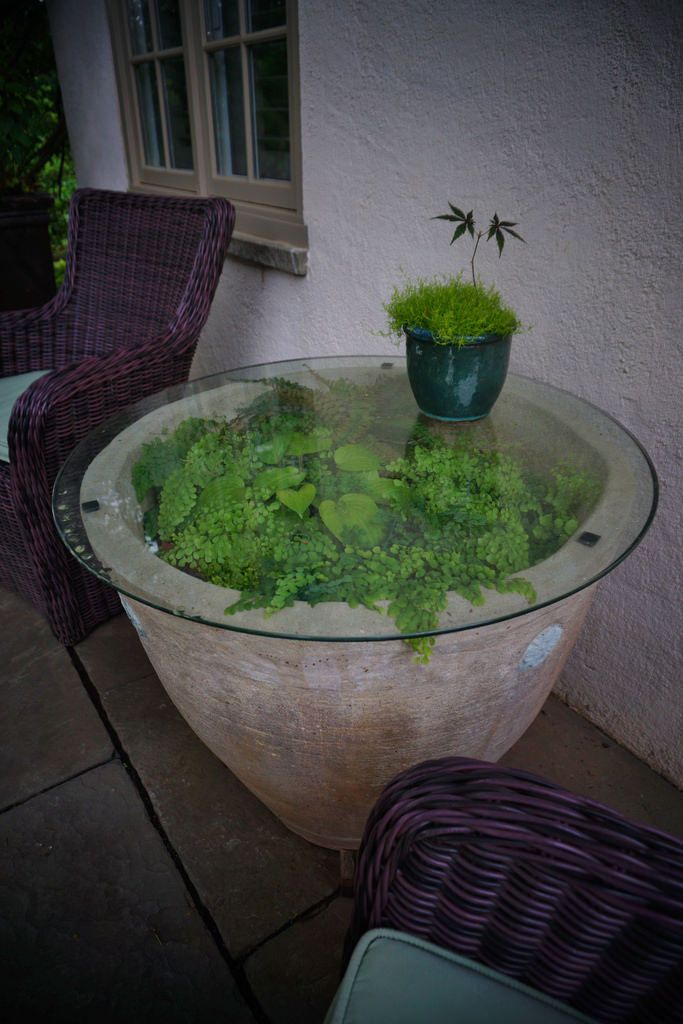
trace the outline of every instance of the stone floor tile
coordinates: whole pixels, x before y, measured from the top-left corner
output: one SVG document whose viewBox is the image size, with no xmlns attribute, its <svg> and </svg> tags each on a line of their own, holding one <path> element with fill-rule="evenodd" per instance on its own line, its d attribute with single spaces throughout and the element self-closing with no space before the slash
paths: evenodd
<svg viewBox="0 0 683 1024">
<path fill-rule="evenodd" d="M 230 952 L 237 956 L 334 891 L 339 881 L 338 853 L 310 845 L 286 829 L 198 739 L 175 708 L 155 674 L 132 680 L 110 674 L 104 686 L 98 676 L 93 677 L 106 711 L 151 798 L 167 834 L 217 924 Z"/>
<path fill-rule="evenodd" d="M 53 635 L 47 622 L 29 603 L 17 594 L 0 586 L 0 614 L 3 626 L 2 635 L 2 658 L 3 672 L 7 670 L 18 671 L 37 653 L 52 649 L 58 643 Z"/>
<path fill-rule="evenodd" d="M 127 617 L 123 612 L 99 627 L 77 646 L 77 654 L 92 680 L 96 679 L 101 686 L 108 686 L 119 680 L 135 680 L 154 671 L 136 632 Z"/>
<path fill-rule="evenodd" d="M 0 815 L 0 978 L 4 1021 L 17 1024 L 33 1019 L 55 1022 L 182 1022 L 200 1024 L 222 1020 L 243 1024 L 253 1020 L 234 983 L 233 977 L 189 898 L 183 882 L 121 764 L 111 762 Z"/>
<path fill-rule="evenodd" d="M 2 652 L 0 678 L 0 807 L 7 807 L 110 758 L 113 753 L 112 743 L 73 666 L 68 653 L 52 635 L 45 621 L 23 599 L 0 589 L 0 613 L 3 623 Z"/>
<path fill-rule="evenodd" d="M 350 899 L 339 897 L 320 913 L 308 919 L 302 919 L 257 950 L 246 960 L 245 969 L 251 988 L 272 1024 L 320 1024 L 331 1003 L 340 981 L 344 937 L 350 923 L 352 904 Z"/>
<path fill-rule="evenodd" d="M 556 697 L 551 696 L 532 726 L 502 759 L 501 763 L 530 771 L 548 777 L 568 789 L 606 804 L 633 820 L 659 828 L 683 837 L 683 793 L 581 716 L 572 710 Z"/>
</svg>

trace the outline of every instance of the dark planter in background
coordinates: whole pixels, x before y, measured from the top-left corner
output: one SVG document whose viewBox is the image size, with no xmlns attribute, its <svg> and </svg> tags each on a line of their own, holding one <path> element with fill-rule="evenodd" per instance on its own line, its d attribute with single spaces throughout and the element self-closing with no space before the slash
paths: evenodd
<svg viewBox="0 0 683 1024">
<path fill-rule="evenodd" d="M 40 193 L 20 196 L 0 196 L 0 311 L 23 309 L 38 306 L 49 300 L 56 291 L 48 228 L 50 213 L 54 201 L 52 196 Z"/>
</svg>

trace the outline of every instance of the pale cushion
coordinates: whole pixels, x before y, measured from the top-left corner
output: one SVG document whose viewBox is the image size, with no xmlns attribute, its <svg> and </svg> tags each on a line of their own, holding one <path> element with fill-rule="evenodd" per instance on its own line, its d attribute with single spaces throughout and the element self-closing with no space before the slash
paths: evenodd
<svg viewBox="0 0 683 1024">
<path fill-rule="evenodd" d="M 375 929 L 365 934 L 358 943 L 324 1024 L 571 1024 L 578 1021 L 591 1024 L 590 1018 L 531 988 L 493 970 L 414 936 L 388 929 Z"/>
<path fill-rule="evenodd" d="M 52 370 L 44 370 L 26 373 L 18 375 L 0 378 L 0 461 L 9 462 L 8 431 L 10 416 L 14 404 L 19 397 L 33 382 Z"/>
</svg>

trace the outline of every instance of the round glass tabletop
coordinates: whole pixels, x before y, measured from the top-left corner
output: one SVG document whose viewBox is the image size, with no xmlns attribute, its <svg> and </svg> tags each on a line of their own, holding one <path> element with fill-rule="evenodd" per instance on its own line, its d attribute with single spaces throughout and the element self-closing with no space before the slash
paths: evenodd
<svg viewBox="0 0 683 1024">
<path fill-rule="evenodd" d="M 408 384 L 403 360 L 371 356 L 288 361 L 226 372 L 168 390 L 132 406 L 89 435 L 68 458 L 54 487 L 54 515 L 64 543 L 88 570 L 127 596 L 167 612 L 230 630 L 291 638 L 342 641 L 408 638 L 419 653 L 425 653 L 426 638 L 517 616 L 571 595 L 604 576 L 636 546 L 651 522 L 657 502 L 657 479 L 647 454 L 624 428 L 594 406 L 554 387 L 511 374 L 490 416 L 472 423 L 447 424 L 428 419 L 418 411 Z"/>
</svg>

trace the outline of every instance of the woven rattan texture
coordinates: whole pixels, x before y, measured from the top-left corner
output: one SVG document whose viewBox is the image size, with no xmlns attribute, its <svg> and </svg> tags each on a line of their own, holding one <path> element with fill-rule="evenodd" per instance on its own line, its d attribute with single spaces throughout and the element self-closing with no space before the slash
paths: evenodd
<svg viewBox="0 0 683 1024">
<path fill-rule="evenodd" d="M 14 405 L 9 426 L 10 464 L 0 463 L 0 582 L 23 594 L 47 617 L 56 636 L 65 644 L 73 644 L 120 608 L 116 593 L 97 581 L 69 556 L 58 537 L 51 516 L 51 490 L 60 467 L 73 447 L 92 429 L 130 403 L 187 379 L 200 331 L 206 322 L 233 228 L 235 208 L 223 199 L 181 199 L 85 189 L 75 192 L 70 209 L 68 254 L 64 285 L 50 302 L 41 308 L 0 314 L 0 377 L 42 369 L 54 370 L 33 383 Z"/>
<path fill-rule="evenodd" d="M 666 1024 L 683 1021 L 683 842 L 658 831 L 628 821 L 612 810 L 527 773 L 463 758 L 447 758 L 422 764 L 399 775 L 382 794 L 370 816 L 358 855 L 353 922 L 347 941 L 347 955 L 365 930 L 384 925 L 420 936 L 516 978 L 571 1005 L 598 1020 Z"/>
</svg>

